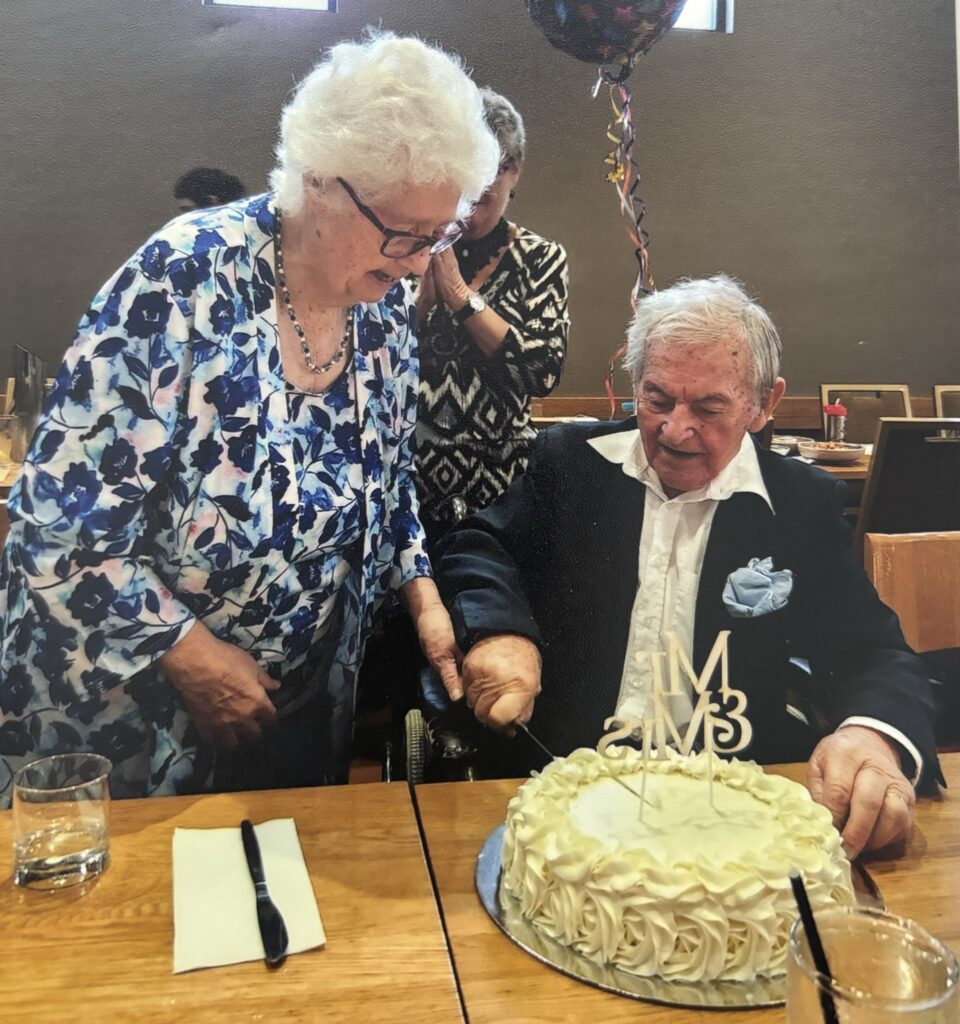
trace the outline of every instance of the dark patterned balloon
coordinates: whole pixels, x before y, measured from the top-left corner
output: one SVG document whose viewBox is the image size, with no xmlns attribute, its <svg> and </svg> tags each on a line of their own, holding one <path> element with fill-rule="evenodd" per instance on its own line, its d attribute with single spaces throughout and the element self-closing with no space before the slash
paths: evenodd
<svg viewBox="0 0 960 1024">
<path fill-rule="evenodd" d="M 581 60 L 595 64 L 621 63 L 632 67 L 633 59 L 645 53 L 676 22 L 686 0 L 525 0 L 529 13 L 551 44 Z"/>
</svg>

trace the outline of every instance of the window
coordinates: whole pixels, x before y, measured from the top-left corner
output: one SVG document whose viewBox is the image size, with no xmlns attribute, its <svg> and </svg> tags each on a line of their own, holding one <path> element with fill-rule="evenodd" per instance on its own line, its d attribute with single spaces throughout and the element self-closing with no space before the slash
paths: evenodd
<svg viewBox="0 0 960 1024">
<path fill-rule="evenodd" d="M 679 28 L 728 32 L 732 31 L 733 25 L 733 0 L 687 0 L 684 8 L 674 26 Z"/>
<path fill-rule="evenodd" d="M 270 8 L 337 12 L 337 0 L 202 0 L 202 4 L 208 6 L 220 5 L 227 6 L 264 8 Z"/>
</svg>

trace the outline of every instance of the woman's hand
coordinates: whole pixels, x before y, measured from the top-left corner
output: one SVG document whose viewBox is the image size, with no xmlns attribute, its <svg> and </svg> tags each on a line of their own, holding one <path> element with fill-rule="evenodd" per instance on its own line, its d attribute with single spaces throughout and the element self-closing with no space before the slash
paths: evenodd
<svg viewBox="0 0 960 1024">
<path fill-rule="evenodd" d="M 428 270 L 432 275 L 437 293 L 452 313 L 466 305 L 470 291 L 461 274 L 455 253 L 451 247 L 432 257 Z"/>
<path fill-rule="evenodd" d="M 437 304 L 438 300 L 436 285 L 433 273 L 433 265 L 431 261 L 419 282 L 415 296 L 415 302 L 418 326 L 424 324 L 429 313 Z"/>
<path fill-rule="evenodd" d="M 274 722 L 276 711 L 266 692 L 278 689 L 280 684 L 269 677 L 250 654 L 231 644 L 218 640 L 199 620 L 174 647 L 158 660 L 162 670 L 181 694 L 202 739 L 216 747 L 235 749 L 241 739 L 256 739 L 261 735 L 261 727 Z"/>
<path fill-rule="evenodd" d="M 440 677 L 451 699 L 457 702 L 463 695 L 460 668 L 463 657 L 456 643 L 451 620 L 440 598 L 434 581 L 426 577 L 412 579 L 398 592 L 416 627 L 421 648 L 426 658 Z"/>
<path fill-rule="evenodd" d="M 466 307 L 471 290 L 463 280 L 456 257 L 451 248 L 433 256 L 429 266 L 437 292 L 453 314 Z M 486 358 L 493 357 L 504 341 L 511 326 L 488 304 L 485 309 L 470 316 L 465 322 L 466 335 Z"/>
<path fill-rule="evenodd" d="M 439 675 L 451 699 L 456 702 L 463 696 L 460 672 L 462 655 L 457 646 L 450 617 L 443 605 L 439 603 L 424 610 L 416 621 L 416 625 L 422 651 L 433 668 Z"/>
</svg>

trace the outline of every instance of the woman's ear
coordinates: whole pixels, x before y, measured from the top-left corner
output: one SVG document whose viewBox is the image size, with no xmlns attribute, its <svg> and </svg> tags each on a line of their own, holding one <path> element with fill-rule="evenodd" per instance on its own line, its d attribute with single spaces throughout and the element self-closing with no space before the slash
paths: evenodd
<svg viewBox="0 0 960 1024">
<path fill-rule="evenodd" d="M 318 197 L 322 197 L 326 194 L 327 188 L 326 182 L 321 178 L 312 172 L 306 171 L 302 177 L 304 192 Z"/>
</svg>

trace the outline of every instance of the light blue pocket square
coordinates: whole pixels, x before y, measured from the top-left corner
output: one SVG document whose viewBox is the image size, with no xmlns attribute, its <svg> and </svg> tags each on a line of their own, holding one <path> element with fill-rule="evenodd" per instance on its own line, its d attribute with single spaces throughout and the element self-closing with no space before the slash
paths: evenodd
<svg viewBox="0 0 960 1024">
<path fill-rule="evenodd" d="M 754 558 L 749 561 L 748 566 L 737 569 L 728 576 L 723 593 L 723 601 L 731 616 L 748 618 L 761 616 L 779 610 L 786 605 L 793 586 L 793 574 L 791 570 L 774 570 L 772 557 L 762 559 Z"/>
</svg>

